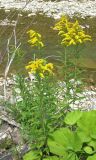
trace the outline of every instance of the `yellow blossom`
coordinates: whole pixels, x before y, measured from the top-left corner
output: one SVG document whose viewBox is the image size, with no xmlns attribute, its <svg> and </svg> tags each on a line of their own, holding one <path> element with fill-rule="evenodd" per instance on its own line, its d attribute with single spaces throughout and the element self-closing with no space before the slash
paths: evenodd
<svg viewBox="0 0 96 160">
<path fill-rule="evenodd" d="M 32 47 L 36 47 L 40 48 L 44 47 L 44 45 L 42 41 L 42 38 L 40 34 L 33 30 L 30 30 L 26 33 L 29 35 L 29 39 L 28 42 Z"/>
<path fill-rule="evenodd" d="M 62 36 L 61 37 L 61 44 L 67 46 L 75 45 L 85 43 L 87 41 L 92 41 L 91 36 L 86 34 L 84 30 L 83 32 L 83 30 L 79 24 L 77 20 L 75 22 L 71 22 L 64 16 L 62 17 L 61 17 L 60 21 L 56 23 L 53 29 L 56 30 L 58 30 L 58 35 Z"/>
<path fill-rule="evenodd" d="M 43 73 L 39 73 L 39 75 L 41 78 L 45 78 L 44 74 Z"/>
<path fill-rule="evenodd" d="M 42 59 L 36 59 L 36 60 L 29 62 L 27 66 L 25 66 L 26 70 L 28 70 L 28 72 L 32 73 L 30 74 L 38 75 L 42 78 L 44 78 L 46 74 L 47 75 L 54 73 L 53 72 L 53 64 L 51 63 L 47 63 L 46 60 Z"/>
</svg>

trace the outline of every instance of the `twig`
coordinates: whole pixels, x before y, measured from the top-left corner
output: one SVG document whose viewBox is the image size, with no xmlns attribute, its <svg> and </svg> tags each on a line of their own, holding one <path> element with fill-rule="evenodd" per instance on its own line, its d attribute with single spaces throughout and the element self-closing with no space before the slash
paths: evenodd
<svg viewBox="0 0 96 160">
<path fill-rule="evenodd" d="M 6 100 L 7 95 L 6 94 L 6 81 L 9 70 L 12 63 L 15 57 L 15 55 L 17 51 L 21 44 L 21 42 L 16 48 L 12 55 L 8 64 L 5 70 L 4 79 L 4 99 Z"/>
</svg>

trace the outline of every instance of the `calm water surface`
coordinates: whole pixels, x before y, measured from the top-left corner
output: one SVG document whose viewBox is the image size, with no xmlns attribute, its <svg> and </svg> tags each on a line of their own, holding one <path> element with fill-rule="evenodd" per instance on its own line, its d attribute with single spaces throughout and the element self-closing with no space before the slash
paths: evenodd
<svg viewBox="0 0 96 160">
<path fill-rule="evenodd" d="M 22 13 L 22 17 L 21 15 L 18 20 L 18 24 L 16 30 L 17 41 L 19 44 L 20 40 L 22 44 L 21 47 L 21 49 L 24 54 L 24 55 L 21 61 L 21 57 L 16 58 L 15 62 L 14 63 L 11 68 L 11 72 L 17 73 L 15 72 L 21 72 L 24 70 L 24 66 L 30 61 L 34 52 L 36 53 L 38 51 L 33 50 L 28 44 L 27 42 L 28 38 L 26 33 L 29 29 L 33 29 L 41 33 L 42 35 L 43 40 L 45 44 L 45 46 L 40 55 L 44 55 L 42 56 L 44 57 L 52 55 L 59 56 L 60 54 L 60 52 L 64 52 L 63 48 L 59 45 L 59 41 L 58 37 L 54 31 L 52 30 L 51 26 L 54 26 L 55 20 L 51 18 L 45 17 L 44 15 L 40 15 L 28 17 L 28 14 L 30 13 L 25 12 L 27 13 Z M 92 35 L 93 40 L 92 43 L 88 44 L 86 44 L 86 48 L 84 48 L 80 54 L 80 58 L 79 61 L 81 66 L 87 69 L 88 69 L 88 74 L 93 75 L 96 79 L 96 18 L 88 18 L 84 19 L 79 19 L 80 24 L 84 26 L 85 26 L 86 30 L 87 33 Z M 10 36 L 12 32 L 13 28 L 13 26 L 8 25 L 4 26 L 0 25 L 0 55 L 1 61 L 0 70 L 0 74 L 2 74 L 4 70 L 6 62 L 5 59 L 3 62 L 2 60 L 2 56 L 4 56 L 6 60 L 6 48 L 7 40 Z M 6 12 L 2 9 L 1 11 L 0 9 L 0 21 L 4 22 L 4 21 L 7 17 L 7 20 L 12 21 L 16 20 L 19 11 L 15 11 L 13 10 L 10 12 Z M 60 65 L 60 61 L 55 57 L 54 56 L 50 58 L 50 61 L 54 62 L 56 65 Z M 12 41 L 11 44 L 13 43 Z"/>
</svg>

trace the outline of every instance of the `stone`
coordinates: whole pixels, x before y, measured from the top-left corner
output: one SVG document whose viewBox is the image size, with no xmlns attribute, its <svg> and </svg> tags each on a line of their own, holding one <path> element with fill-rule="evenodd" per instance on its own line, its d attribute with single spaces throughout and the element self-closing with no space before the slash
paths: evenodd
<svg viewBox="0 0 96 160">
<path fill-rule="evenodd" d="M 6 154 L 8 155 L 2 155 L 4 154 L 0 155 L 0 160 L 13 160 L 13 158 L 11 154 L 11 153 Z"/>
<path fill-rule="evenodd" d="M 14 144 L 19 145 L 23 143 L 23 140 L 20 133 L 19 129 L 15 127 L 12 133 L 12 137 Z"/>
<path fill-rule="evenodd" d="M 6 11 L 8 11 L 13 8 L 18 9 L 22 9 L 22 7 L 24 11 L 30 11 L 30 14 L 28 14 L 29 18 L 31 15 L 35 15 L 40 12 L 45 13 L 45 15 L 49 17 L 49 16 L 55 18 L 53 19 L 58 19 L 60 18 L 62 14 L 66 14 L 70 16 L 71 17 L 77 14 L 78 17 L 79 15 L 84 18 L 85 17 L 89 16 L 92 17 L 96 16 L 96 0 L 93 1 L 89 0 L 79 0 L 81 1 L 75 0 L 63 0 L 57 1 L 59 0 L 50 1 L 38 0 L 33 0 L 28 3 L 25 2 L 27 1 L 21 0 L 16 1 L 12 0 L 8 0 L 4 1 L 5 0 L 0 0 L 0 8 L 5 8 Z"/>
<path fill-rule="evenodd" d="M 26 144 L 22 146 L 20 152 L 20 156 L 23 157 L 23 155 L 27 153 L 30 149 L 28 145 Z"/>
</svg>

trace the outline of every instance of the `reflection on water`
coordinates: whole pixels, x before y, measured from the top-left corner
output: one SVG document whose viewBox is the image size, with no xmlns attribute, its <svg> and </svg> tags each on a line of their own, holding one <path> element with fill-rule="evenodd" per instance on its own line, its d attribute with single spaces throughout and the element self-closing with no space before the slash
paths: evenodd
<svg viewBox="0 0 96 160">
<path fill-rule="evenodd" d="M 18 71 L 22 71 L 26 63 L 31 59 L 34 52 L 37 52 L 31 48 L 27 43 L 27 39 L 28 39 L 26 32 L 28 30 L 32 28 L 33 29 L 41 33 L 43 37 L 43 40 L 45 44 L 44 50 L 43 48 L 42 53 L 38 56 L 43 55 L 44 57 L 52 55 L 56 55 L 59 56 L 60 54 L 60 52 L 64 52 L 62 47 L 59 45 L 59 41 L 58 37 L 54 31 L 52 30 L 51 26 L 53 26 L 55 22 L 54 19 L 48 18 L 40 15 L 28 17 L 28 13 L 26 12 L 27 13 L 22 13 L 23 15 L 22 17 L 21 14 L 20 14 L 17 27 L 16 30 L 17 40 L 19 44 L 20 40 L 22 42 L 21 51 L 25 53 L 23 58 L 22 61 L 19 62 L 17 58 L 15 61 L 15 62 L 12 67 L 12 71 L 15 72 L 18 70 Z M 81 25 L 89 27 L 87 29 L 86 27 L 86 32 L 92 35 L 93 39 L 93 42 L 89 44 L 87 44 L 85 49 L 82 50 L 80 58 L 80 65 L 89 69 L 90 70 L 92 70 L 93 69 L 95 73 L 96 67 L 96 18 L 90 18 L 92 19 L 86 18 L 86 20 L 82 19 L 79 19 Z M 11 12 L 7 13 L 6 14 L 4 10 L 0 10 L 0 22 L 2 22 L 1 24 L 3 23 L 3 27 L 2 25 L 0 25 L 0 53 L 1 57 L 5 55 L 6 57 L 6 48 L 7 40 L 10 36 L 12 32 L 13 28 L 13 25 L 11 25 L 10 24 L 6 26 L 3 22 L 6 22 L 6 18 L 8 23 L 11 21 L 11 24 L 14 24 L 16 19 L 17 19 L 18 11 L 16 11 L 12 10 Z M 61 64 L 60 63 L 57 58 L 53 56 L 49 59 L 57 64 Z M 0 72 L 1 73 L 2 73 L 4 69 L 4 60 L 2 65 L 1 63 Z"/>
</svg>

